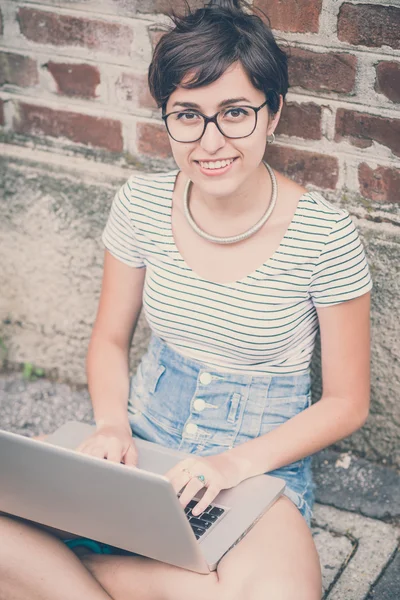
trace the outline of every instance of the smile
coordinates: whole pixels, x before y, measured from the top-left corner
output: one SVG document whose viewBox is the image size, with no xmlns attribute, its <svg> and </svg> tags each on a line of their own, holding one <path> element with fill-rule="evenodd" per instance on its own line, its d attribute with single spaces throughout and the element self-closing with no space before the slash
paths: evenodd
<svg viewBox="0 0 400 600">
<path fill-rule="evenodd" d="M 232 158 L 230 159 L 226 159 L 215 161 L 197 161 L 203 169 L 211 169 L 209 170 L 220 169 L 226 167 L 233 163 L 233 161 L 236 159 Z"/>
</svg>

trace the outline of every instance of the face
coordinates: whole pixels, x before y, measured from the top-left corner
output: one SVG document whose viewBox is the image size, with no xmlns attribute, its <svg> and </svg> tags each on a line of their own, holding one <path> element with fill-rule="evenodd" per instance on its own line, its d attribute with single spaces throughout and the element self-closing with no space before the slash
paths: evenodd
<svg viewBox="0 0 400 600">
<path fill-rule="evenodd" d="M 199 141 L 187 143 L 176 142 L 170 137 L 171 148 L 178 167 L 202 192 L 215 197 L 231 195 L 243 188 L 248 180 L 260 165 L 264 154 L 267 136 L 273 132 L 279 120 L 280 111 L 272 117 L 266 105 L 257 113 L 257 127 L 249 137 L 237 139 L 226 138 L 218 129 L 214 123 L 208 123 L 205 133 Z M 223 107 L 224 111 L 245 105 L 257 107 L 264 103 L 266 99 L 264 93 L 253 86 L 240 63 L 235 63 L 216 81 L 209 85 L 193 89 L 177 88 L 169 97 L 166 108 L 166 114 L 174 111 L 197 110 L 207 116 L 212 116 Z M 225 160 L 231 163 L 216 169 L 216 162 Z M 238 115 L 233 111 L 232 116 Z M 230 104 L 225 104 L 228 99 Z"/>
</svg>

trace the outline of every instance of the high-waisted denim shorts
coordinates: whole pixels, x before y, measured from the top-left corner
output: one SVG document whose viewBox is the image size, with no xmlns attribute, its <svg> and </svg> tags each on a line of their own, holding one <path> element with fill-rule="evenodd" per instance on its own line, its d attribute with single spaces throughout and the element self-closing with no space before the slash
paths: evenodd
<svg viewBox="0 0 400 600">
<path fill-rule="evenodd" d="M 128 410 L 133 435 L 169 447 L 204 456 L 220 453 L 269 432 L 308 407 L 311 401 L 309 372 L 292 375 L 269 375 L 262 376 L 238 372 L 226 372 L 186 357 L 175 351 L 160 339 L 153 335 L 148 349 L 131 381 L 131 388 Z M 285 479 L 286 485 L 285 494 L 298 508 L 309 525 L 312 512 L 313 498 L 313 485 L 310 458 L 306 458 L 267 474 Z"/>
</svg>

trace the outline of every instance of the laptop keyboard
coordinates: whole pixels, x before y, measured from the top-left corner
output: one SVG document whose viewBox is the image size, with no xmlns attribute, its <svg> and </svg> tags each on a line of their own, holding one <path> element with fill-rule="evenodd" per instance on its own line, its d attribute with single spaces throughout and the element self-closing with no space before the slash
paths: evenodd
<svg viewBox="0 0 400 600">
<path fill-rule="evenodd" d="M 185 508 L 185 512 L 197 540 L 212 528 L 215 523 L 224 515 L 226 509 L 211 504 L 206 508 L 204 512 L 199 515 L 194 516 L 192 513 L 192 509 L 196 506 L 198 500 L 191 500 Z"/>
</svg>

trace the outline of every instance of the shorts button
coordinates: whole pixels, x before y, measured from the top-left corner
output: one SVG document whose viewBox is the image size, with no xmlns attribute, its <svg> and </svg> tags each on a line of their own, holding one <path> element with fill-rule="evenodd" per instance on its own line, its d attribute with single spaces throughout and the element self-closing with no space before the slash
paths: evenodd
<svg viewBox="0 0 400 600">
<path fill-rule="evenodd" d="M 205 401 L 202 399 L 196 399 L 193 404 L 193 408 L 197 411 L 200 412 L 204 410 L 205 406 Z"/>
<path fill-rule="evenodd" d="M 185 430 L 187 434 L 195 434 L 197 430 L 197 425 L 193 423 L 190 423 L 186 425 Z"/>
<path fill-rule="evenodd" d="M 211 373 L 205 372 L 200 375 L 200 383 L 204 385 L 207 385 L 211 383 L 212 379 Z"/>
</svg>

